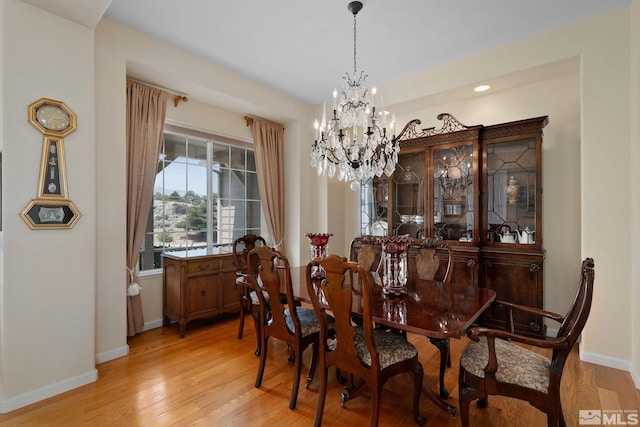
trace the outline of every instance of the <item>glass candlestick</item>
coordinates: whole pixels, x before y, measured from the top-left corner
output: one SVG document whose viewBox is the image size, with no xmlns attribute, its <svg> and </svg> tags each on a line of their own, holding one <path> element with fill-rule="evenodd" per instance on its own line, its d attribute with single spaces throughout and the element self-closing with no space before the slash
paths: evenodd
<svg viewBox="0 0 640 427">
<path fill-rule="evenodd" d="M 383 265 L 383 292 L 388 295 L 403 295 L 407 293 L 407 250 L 412 240 L 408 237 L 392 236 L 394 237 L 381 238 L 380 241 L 382 247 Z"/>
<path fill-rule="evenodd" d="M 320 257 L 325 257 L 327 254 L 327 247 L 329 239 L 334 233 L 308 233 L 304 235 L 309 238 L 310 244 L 310 260 Z M 325 273 L 321 266 L 316 266 L 312 271 L 312 277 L 317 278 L 325 278 Z"/>
</svg>

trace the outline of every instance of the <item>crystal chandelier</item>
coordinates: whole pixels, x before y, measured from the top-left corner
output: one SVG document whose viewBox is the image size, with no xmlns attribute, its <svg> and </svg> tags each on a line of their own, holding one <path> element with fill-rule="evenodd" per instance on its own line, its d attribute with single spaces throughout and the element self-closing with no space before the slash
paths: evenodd
<svg viewBox="0 0 640 427">
<path fill-rule="evenodd" d="M 317 169 L 318 175 L 328 174 L 331 178 L 338 172 L 338 179 L 350 182 L 353 190 L 359 189 L 360 182 L 368 180 L 375 176 L 380 177 L 383 173 L 389 176 L 395 171 L 399 146 L 395 138 L 395 115 L 393 115 L 387 133 L 387 121 L 382 96 L 380 96 L 380 112 L 377 114 L 376 101 L 376 88 L 368 89 L 365 83 L 367 75 L 362 71 L 357 75 L 356 46 L 356 16 L 363 6 L 358 0 L 348 3 L 348 9 L 353 15 L 353 52 L 353 76 L 346 74 L 342 91 L 339 98 L 337 88 L 333 92 L 333 102 L 332 115 L 327 124 L 326 103 L 324 104 L 321 123 L 316 119 L 314 125 L 316 138 L 311 150 L 311 166 Z"/>
</svg>

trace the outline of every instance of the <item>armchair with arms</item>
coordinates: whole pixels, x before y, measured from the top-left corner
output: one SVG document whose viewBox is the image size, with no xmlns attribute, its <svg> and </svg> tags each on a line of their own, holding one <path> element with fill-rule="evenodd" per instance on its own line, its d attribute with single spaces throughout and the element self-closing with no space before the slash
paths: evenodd
<svg viewBox="0 0 640 427">
<path fill-rule="evenodd" d="M 548 426 L 566 426 L 562 408 L 560 394 L 560 385 L 565 362 L 585 325 L 589 314 L 592 300 L 594 280 L 594 259 L 586 258 L 582 263 L 579 288 L 572 305 L 565 316 L 534 308 L 503 302 L 495 302 L 505 307 L 507 331 L 485 328 L 473 328 L 468 331 L 468 335 L 472 340 L 461 354 L 459 377 L 459 398 L 462 427 L 470 426 L 470 401 L 478 399 L 478 407 L 486 407 L 488 395 L 502 395 L 524 400 L 547 414 Z M 556 336 L 543 339 L 525 337 L 514 333 L 513 320 L 513 312 L 518 310 L 541 316 L 560 323 L 560 327 Z M 520 346 L 516 343 L 552 350 L 550 358 Z"/>
</svg>

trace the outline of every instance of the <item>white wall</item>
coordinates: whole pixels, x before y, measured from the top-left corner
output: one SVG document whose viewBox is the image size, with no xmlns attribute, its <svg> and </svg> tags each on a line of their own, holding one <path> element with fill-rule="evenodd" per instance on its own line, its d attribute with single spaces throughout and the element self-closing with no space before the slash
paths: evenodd
<svg viewBox="0 0 640 427">
<path fill-rule="evenodd" d="M 581 102 L 582 144 L 581 171 L 582 193 L 582 255 L 593 257 L 596 264 L 596 282 L 590 320 L 583 334 L 582 355 L 588 360 L 626 369 L 630 368 L 632 341 L 640 338 L 632 335 L 632 310 L 634 303 L 631 297 L 632 282 L 631 266 L 634 261 L 631 257 L 631 229 L 632 217 L 630 197 L 632 184 L 629 163 L 631 143 L 629 109 L 630 104 L 629 21 L 629 10 L 625 8 L 617 12 L 605 15 L 599 20 L 593 20 L 588 33 L 581 35 L 590 42 L 581 55 Z M 608 35 L 606 42 L 596 36 L 604 32 Z M 638 218 L 638 211 L 633 216 Z"/>
<path fill-rule="evenodd" d="M 17 0 L 5 0 L 2 5 L 1 24 L 4 42 L 2 46 L 2 73 L 3 221 L 2 280 L 0 299 L 1 311 L 0 326 L 0 373 L 2 396 L 0 411 L 6 411 L 95 380 L 97 373 L 94 367 L 96 294 L 95 277 L 96 263 L 95 128 L 94 105 L 94 40 L 93 31 Z M 71 230 L 31 230 L 17 214 L 36 196 L 42 143 L 42 135 L 27 122 L 27 106 L 43 96 L 62 101 L 77 114 L 77 130 L 65 138 L 65 147 L 68 195 L 83 215 Z"/>
<path fill-rule="evenodd" d="M 640 211 L 640 188 L 637 184 L 640 180 L 640 170 L 637 166 L 640 162 L 640 145 L 636 142 L 640 140 L 640 90 L 640 79 L 632 78 L 630 82 L 630 99 L 629 118 L 631 125 L 630 133 L 631 149 L 631 154 L 629 158 L 631 171 L 631 182 L 635 184 L 631 186 L 631 194 L 630 192 L 632 218 L 637 218 Z M 630 320 L 632 330 L 631 334 L 632 340 L 632 374 L 636 380 L 636 387 L 640 388 L 640 337 L 640 295 L 640 263 L 632 262 L 631 268 L 632 306 L 633 314 Z M 633 1 L 630 15 L 631 25 L 631 42 L 630 53 L 631 61 L 630 72 L 631 76 L 638 76 L 640 72 L 640 2 Z M 632 236 L 631 260 L 636 260 L 640 258 L 640 221 L 632 221 L 630 232 Z"/>
<path fill-rule="evenodd" d="M 0 350 L 4 346 L 4 332 L 2 319 L 4 318 L 4 307 L 2 295 L 4 295 L 4 255 L 4 232 L 0 230 Z M 0 154 L 2 153 L 4 137 L 4 102 L 0 102 Z M 0 402 L 4 401 L 4 378 L 4 371 L 1 366 L 4 366 L 4 354 L 0 351 Z M 0 49 L 0 82 L 4 81 L 4 58 L 3 49 Z M 0 2 L 0 23 L 4 22 L 6 14 L 5 11 L 6 3 Z M 4 210 L 2 206 L 2 191 L 0 191 L 0 222 L 4 217 Z M 4 46 L 4 31 L 0 30 L 0 46 Z M 4 85 L 0 84 L 0 99 L 4 100 Z M 4 173 L 0 169 L 0 185 L 5 184 Z M 5 28 L 3 24 L 1 28 Z M 3 161 L 0 158 L 0 163 Z"/>
</svg>

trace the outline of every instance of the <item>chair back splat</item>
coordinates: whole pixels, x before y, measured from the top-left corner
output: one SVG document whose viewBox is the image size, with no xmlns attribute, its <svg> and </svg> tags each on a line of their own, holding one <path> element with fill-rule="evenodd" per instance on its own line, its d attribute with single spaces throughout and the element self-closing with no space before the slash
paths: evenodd
<svg viewBox="0 0 640 427">
<path fill-rule="evenodd" d="M 235 240 L 232 246 L 234 261 L 236 268 L 239 273 L 247 273 L 247 254 L 253 249 L 260 246 L 266 246 L 266 240 L 261 236 L 253 234 L 247 234 Z"/>
</svg>

